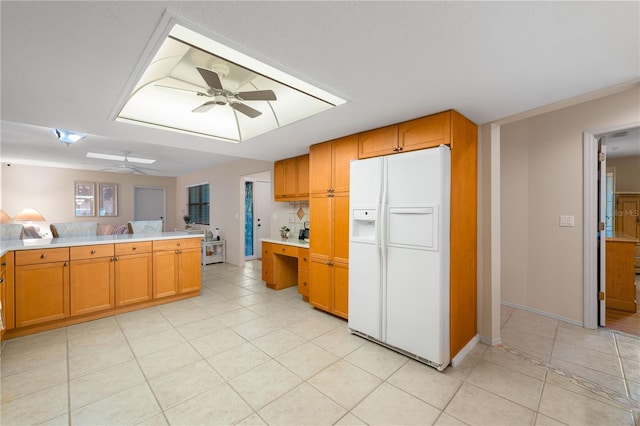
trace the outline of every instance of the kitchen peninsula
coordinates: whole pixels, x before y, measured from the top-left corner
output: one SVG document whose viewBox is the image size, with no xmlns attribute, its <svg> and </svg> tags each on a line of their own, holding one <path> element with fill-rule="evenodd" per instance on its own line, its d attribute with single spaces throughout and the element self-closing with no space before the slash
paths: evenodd
<svg viewBox="0 0 640 426">
<path fill-rule="evenodd" d="M 266 282 L 267 286 L 272 289 L 278 290 L 296 285 L 298 286 L 298 292 L 302 295 L 304 300 L 308 302 L 309 262 L 309 243 L 303 240 L 295 239 L 280 240 L 272 239 L 262 239 L 262 280 Z"/>
<path fill-rule="evenodd" d="M 112 235 L 85 237 L 0 241 L 1 249 L 2 278 L 0 292 L 4 322 L 3 337 L 11 338 L 69 325 L 196 296 L 200 293 L 202 278 L 200 250 L 202 235 L 179 232 L 158 232 L 160 233 Z"/>
</svg>

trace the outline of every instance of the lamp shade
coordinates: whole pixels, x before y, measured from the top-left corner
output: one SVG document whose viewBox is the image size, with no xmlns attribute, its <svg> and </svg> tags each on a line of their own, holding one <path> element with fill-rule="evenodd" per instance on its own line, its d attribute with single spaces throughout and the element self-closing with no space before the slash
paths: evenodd
<svg viewBox="0 0 640 426">
<path fill-rule="evenodd" d="M 7 224 L 12 222 L 12 220 L 4 211 L 0 209 L 0 224 Z"/>
<path fill-rule="evenodd" d="M 32 208 L 25 208 L 19 213 L 14 217 L 14 220 L 19 221 L 45 221 L 45 218 L 36 210 Z"/>
</svg>

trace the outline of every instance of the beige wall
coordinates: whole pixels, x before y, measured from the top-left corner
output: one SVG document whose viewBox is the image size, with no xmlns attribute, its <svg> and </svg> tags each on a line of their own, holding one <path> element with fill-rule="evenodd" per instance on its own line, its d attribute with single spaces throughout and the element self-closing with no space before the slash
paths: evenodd
<svg viewBox="0 0 640 426">
<path fill-rule="evenodd" d="M 185 225 L 182 219 L 187 204 L 186 187 L 194 184 L 206 182 L 210 182 L 210 190 L 211 208 L 210 213 L 211 221 L 210 228 L 220 227 L 221 236 L 226 240 L 226 262 L 238 265 L 244 265 L 244 177 L 267 171 L 272 175 L 273 163 L 259 160 L 242 159 L 222 165 L 197 171 L 177 178 L 177 200 L 174 217 L 179 226 Z M 277 223 L 288 223 L 288 203 L 272 203 L 271 231 L 272 237 L 276 236 Z"/>
<path fill-rule="evenodd" d="M 629 156 L 631 157 L 607 158 L 606 162 L 607 166 L 607 170 L 614 169 L 615 171 L 615 192 L 640 192 L 640 156 Z"/>
<path fill-rule="evenodd" d="M 623 92 L 507 124 L 501 127 L 501 289 L 502 301 L 524 306 L 581 323 L 583 319 L 583 195 L 583 131 L 597 132 L 638 122 L 640 115 L 640 89 L 638 85 Z M 559 227 L 559 215 L 571 215 L 575 217 L 575 227 Z"/>
<path fill-rule="evenodd" d="M 173 214 L 173 208 L 176 204 L 175 195 L 175 187 L 176 179 L 172 177 L 158 177 L 142 175 L 113 173 L 60 168 L 41 167 L 2 163 L 1 209 L 12 217 L 28 206 L 34 208 L 45 217 L 46 222 L 40 223 L 41 229 L 48 229 L 48 225 L 53 222 L 94 221 L 105 224 L 124 224 L 128 221 L 133 219 L 133 185 L 162 187 L 166 189 L 166 202 L 167 208 L 165 229 L 172 230 L 175 226 L 175 218 Z M 118 184 L 118 217 L 74 217 L 74 181 L 105 182 Z"/>
</svg>

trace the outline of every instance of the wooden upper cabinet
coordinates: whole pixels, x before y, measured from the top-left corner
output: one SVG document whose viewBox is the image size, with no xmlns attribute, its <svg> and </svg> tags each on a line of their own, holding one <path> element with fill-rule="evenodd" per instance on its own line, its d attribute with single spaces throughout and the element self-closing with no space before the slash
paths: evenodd
<svg viewBox="0 0 640 426">
<path fill-rule="evenodd" d="M 358 154 L 358 158 L 361 159 L 385 155 L 392 154 L 398 151 L 398 125 L 393 125 L 384 127 L 360 133 L 358 136 L 359 141 Z"/>
<path fill-rule="evenodd" d="M 409 151 L 429 148 L 441 145 L 450 145 L 451 141 L 451 111 L 446 111 L 441 113 L 436 114 L 405 122 L 399 124 L 398 137 L 398 145 L 401 151 Z"/>
<path fill-rule="evenodd" d="M 332 181 L 332 169 L 331 165 L 332 157 L 332 150 L 331 141 L 310 146 L 309 163 L 310 174 L 309 175 L 309 190 L 310 194 L 326 194 L 331 189 Z"/>
<path fill-rule="evenodd" d="M 310 180 L 309 178 L 310 185 L 309 192 L 312 194 L 321 194 L 345 192 L 349 191 L 350 160 L 358 159 L 358 135 L 352 135 L 346 137 L 314 145 L 310 147 Z"/>
<path fill-rule="evenodd" d="M 287 201 L 304 200 L 308 199 L 309 193 L 309 154 L 277 161 L 274 164 L 274 197 L 275 201 Z"/>
<path fill-rule="evenodd" d="M 352 135 L 332 141 L 332 188 L 334 193 L 349 192 L 350 186 L 350 161 L 358 159 L 358 135 Z"/>
</svg>

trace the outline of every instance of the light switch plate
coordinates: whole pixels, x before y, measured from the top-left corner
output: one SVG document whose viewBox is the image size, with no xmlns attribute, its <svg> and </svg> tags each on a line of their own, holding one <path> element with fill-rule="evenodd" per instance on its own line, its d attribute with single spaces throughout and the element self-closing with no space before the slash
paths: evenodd
<svg viewBox="0 0 640 426">
<path fill-rule="evenodd" d="M 560 218 L 560 227 L 574 227 L 574 216 L 565 215 L 561 215 Z"/>
</svg>

